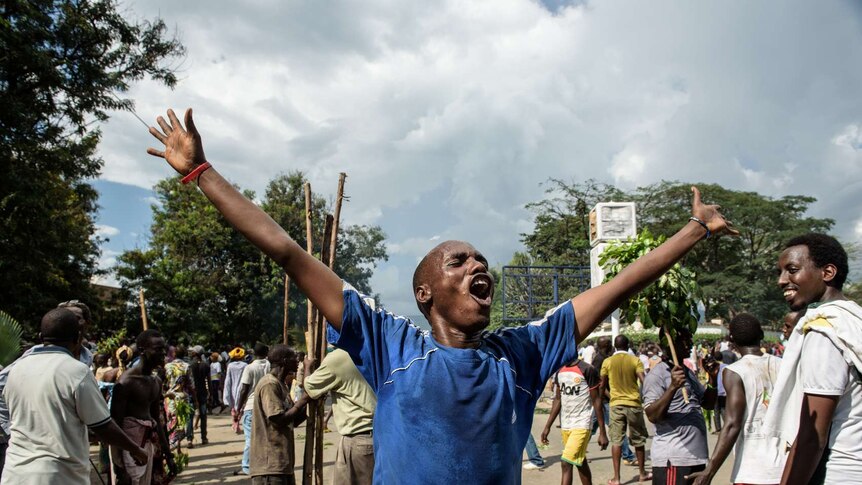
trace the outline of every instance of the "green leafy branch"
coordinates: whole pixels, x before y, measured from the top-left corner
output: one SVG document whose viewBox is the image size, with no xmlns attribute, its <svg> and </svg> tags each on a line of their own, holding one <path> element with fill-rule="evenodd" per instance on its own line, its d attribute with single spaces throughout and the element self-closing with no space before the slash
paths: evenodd
<svg viewBox="0 0 862 485">
<path fill-rule="evenodd" d="M 111 356 L 124 344 L 127 334 L 127 330 L 123 327 L 122 329 L 110 336 L 102 340 L 97 343 L 97 352 L 100 354 L 105 354 Z"/>
<path fill-rule="evenodd" d="M 678 329 L 687 328 L 693 335 L 697 328 L 698 316 L 698 303 L 702 297 L 701 291 L 697 283 L 695 272 L 678 262 L 655 282 L 627 301 L 619 309 L 624 320 L 629 323 L 639 320 L 645 328 L 658 327 L 667 329 L 675 339 Z M 664 236 L 655 237 L 647 230 L 642 230 L 636 238 L 610 243 L 600 256 L 599 263 L 606 270 L 605 281 L 609 280 L 621 272 L 624 268 L 664 242 Z"/>
</svg>

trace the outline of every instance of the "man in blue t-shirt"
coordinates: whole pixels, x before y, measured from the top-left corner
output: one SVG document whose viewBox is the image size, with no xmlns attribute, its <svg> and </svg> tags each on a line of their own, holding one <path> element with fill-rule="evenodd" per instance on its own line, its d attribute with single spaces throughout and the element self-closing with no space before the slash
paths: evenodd
<svg viewBox="0 0 862 485">
<path fill-rule="evenodd" d="M 148 153 L 166 159 L 188 182 L 194 181 L 231 224 L 283 267 L 288 275 L 327 318 L 329 341 L 346 351 L 379 397 L 374 423 L 375 483 L 520 483 L 520 457 L 529 434 L 534 408 L 546 381 L 563 365 L 577 358 L 577 345 L 621 303 L 664 273 L 701 239 L 720 232 L 736 233 L 713 205 L 704 205 L 695 187 L 691 220 L 674 237 L 627 268 L 610 282 L 587 291 L 549 311 L 543 319 L 521 327 L 488 332 L 494 285 L 486 258 L 469 243 L 448 240 L 431 250 L 417 266 L 412 283 L 416 301 L 432 328 L 431 332 L 419 329 L 408 319 L 388 312 L 344 282 L 325 265 L 307 253 L 255 204 L 244 197 L 207 162 L 189 109 L 185 114 L 185 129 L 172 110 L 168 111 L 169 121 L 158 117 L 159 128 L 149 130 L 164 146 L 164 151 L 149 148 Z"/>
</svg>

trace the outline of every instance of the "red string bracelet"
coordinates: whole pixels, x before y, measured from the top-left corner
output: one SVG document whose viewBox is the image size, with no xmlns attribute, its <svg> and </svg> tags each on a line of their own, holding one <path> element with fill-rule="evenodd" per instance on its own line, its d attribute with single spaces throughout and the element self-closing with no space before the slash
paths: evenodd
<svg viewBox="0 0 862 485">
<path fill-rule="evenodd" d="M 204 162 L 196 167 L 189 173 L 181 179 L 181 184 L 187 184 L 195 180 L 205 171 L 211 167 L 211 164 L 208 162 Z"/>
</svg>

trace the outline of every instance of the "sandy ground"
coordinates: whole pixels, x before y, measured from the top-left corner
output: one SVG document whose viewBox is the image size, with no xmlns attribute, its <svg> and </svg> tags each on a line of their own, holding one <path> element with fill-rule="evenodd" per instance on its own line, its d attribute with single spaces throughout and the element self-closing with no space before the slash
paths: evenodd
<svg viewBox="0 0 862 485">
<path fill-rule="evenodd" d="M 190 450 L 190 464 L 178 477 L 174 484 L 210 484 L 248 482 L 248 477 L 232 475 L 234 471 L 239 469 L 244 442 L 243 436 L 234 434 L 230 426 L 230 418 L 227 414 L 220 416 L 210 416 L 208 426 L 209 444 L 205 446 L 199 445 Z M 550 438 L 551 444 L 547 449 L 541 451 L 546 463 L 545 468 L 538 470 L 523 470 L 522 480 L 525 485 L 552 484 L 559 483 L 561 477 L 560 456 L 562 450 L 559 428 L 553 427 Z M 593 439 L 588 452 L 594 484 L 605 484 L 613 475 L 610 449 L 601 452 Z M 324 483 L 330 484 L 336 445 L 340 436 L 335 432 L 329 432 L 324 435 Z M 295 469 L 298 484 L 301 480 L 302 466 L 302 457 L 305 431 L 304 427 L 296 432 L 297 467 Z M 621 478 L 623 483 L 636 484 L 638 476 L 637 467 L 622 465 Z M 538 440 L 547 418 L 547 414 L 536 414 L 533 424 L 533 435 Z M 729 483 L 731 463 L 726 462 L 714 480 L 717 485 Z M 710 451 L 714 448 L 716 435 L 709 435 Z M 100 484 L 94 473 L 91 483 Z M 467 476 L 463 483 L 472 483 Z M 579 480 L 575 476 L 575 484 L 580 484 Z"/>
</svg>

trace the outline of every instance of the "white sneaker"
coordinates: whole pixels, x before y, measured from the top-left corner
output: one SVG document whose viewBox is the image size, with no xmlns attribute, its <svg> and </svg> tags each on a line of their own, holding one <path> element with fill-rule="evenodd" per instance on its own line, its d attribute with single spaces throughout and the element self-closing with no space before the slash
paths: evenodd
<svg viewBox="0 0 862 485">
<path fill-rule="evenodd" d="M 531 462 L 528 462 L 524 464 L 522 468 L 525 470 L 539 470 L 545 467 L 543 466 L 545 465 L 541 466 L 535 465 L 535 464 Z"/>
</svg>

